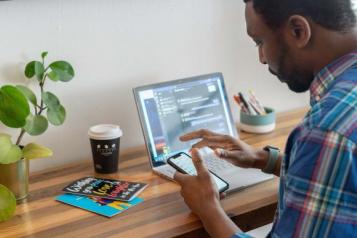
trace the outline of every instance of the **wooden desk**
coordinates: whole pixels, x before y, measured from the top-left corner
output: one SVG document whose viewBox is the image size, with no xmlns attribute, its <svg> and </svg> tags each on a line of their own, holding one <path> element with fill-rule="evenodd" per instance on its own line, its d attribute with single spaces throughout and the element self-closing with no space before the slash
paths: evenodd
<svg viewBox="0 0 357 238">
<path fill-rule="evenodd" d="M 145 199 L 144 202 L 110 219 L 55 201 L 54 197 L 60 194 L 63 187 L 72 181 L 83 176 L 94 175 L 91 159 L 52 170 L 34 173 L 30 177 L 30 194 L 26 202 L 18 205 L 15 216 L 9 221 L 0 223 L 0 237 L 132 237 L 171 237 L 175 236 L 190 237 L 207 237 L 200 221 L 189 211 L 179 193 L 179 186 L 174 183 L 159 177 L 151 172 L 145 150 L 141 147 L 122 152 L 120 159 L 120 172 L 106 177 L 111 178 L 147 182 L 150 186 L 139 196 Z M 222 201 L 222 205 L 231 218 L 239 224 L 242 229 L 248 229 L 271 222 L 277 199 L 278 178 L 274 179 L 233 194 Z M 268 144 L 283 148 L 288 134 L 299 123 L 307 109 L 300 109 L 278 115 L 277 128 L 273 133 L 262 135 L 256 135 L 244 133 L 240 133 L 241 138 L 256 147 L 262 147 Z"/>
</svg>

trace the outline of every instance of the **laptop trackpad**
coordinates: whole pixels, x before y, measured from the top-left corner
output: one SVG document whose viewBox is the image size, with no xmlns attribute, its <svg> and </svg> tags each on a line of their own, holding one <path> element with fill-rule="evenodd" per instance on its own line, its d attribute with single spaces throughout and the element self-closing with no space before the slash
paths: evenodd
<svg viewBox="0 0 357 238">
<path fill-rule="evenodd" d="M 217 175 L 223 178 L 229 185 L 229 190 L 236 190 L 236 189 L 245 187 L 270 179 L 274 177 L 273 175 L 266 174 L 256 169 L 238 169 L 233 173 L 229 170 L 224 171 L 220 171 Z"/>
</svg>

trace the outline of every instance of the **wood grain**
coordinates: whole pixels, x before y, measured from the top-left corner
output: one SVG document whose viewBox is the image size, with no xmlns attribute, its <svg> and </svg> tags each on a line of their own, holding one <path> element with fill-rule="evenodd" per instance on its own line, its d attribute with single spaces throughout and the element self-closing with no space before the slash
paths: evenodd
<svg viewBox="0 0 357 238">
<path fill-rule="evenodd" d="M 189 211 L 179 193 L 179 186 L 152 173 L 148 161 L 145 148 L 142 146 L 123 151 L 120 156 L 119 169 L 118 173 L 104 176 L 100 174 L 94 174 L 91 158 L 55 169 L 32 173 L 30 177 L 30 194 L 27 200 L 18 205 L 15 215 L 11 220 L 0 223 L 0 237 L 119 237 L 208 237 L 207 233 L 203 230 L 201 222 Z M 61 194 L 61 189 L 74 180 L 84 176 L 90 176 L 146 182 L 150 186 L 139 196 L 144 198 L 144 202 L 110 219 L 55 201 L 54 197 Z M 245 230 L 253 228 L 271 221 L 277 200 L 278 178 L 256 185 L 230 195 L 222 201 L 222 205 L 229 216 Z M 276 130 L 272 133 L 261 135 L 250 134 L 242 132 L 239 133 L 240 137 L 248 143 L 256 147 L 262 147 L 268 144 L 279 147 L 283 149 L 288 135 L 303 117 L 307 110 L 306 108 L 284 113 L 278 115 Z"/>
</svg>

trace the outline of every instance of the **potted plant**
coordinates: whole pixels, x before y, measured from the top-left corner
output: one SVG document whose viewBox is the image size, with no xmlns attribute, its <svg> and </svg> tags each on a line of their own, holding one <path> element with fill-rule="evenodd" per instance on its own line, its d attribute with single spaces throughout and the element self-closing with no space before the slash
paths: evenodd
<svg viewBox="0 0 357 238">
<path fill-rule="evenodd" d="M 74 76 L 74 71 L 72 65 L 65 61 L 55 61 L 45 66 L 45 59 L 47 56 L 47 52 L 41 53 L 41 61 L 32 61 L 27 64 L 25 68 L 25 77 L 36 80 L 40 90 L 38 98 L 30 88 L 23 85 L 5 85 L 0 87 L 0 121 L 6 126 L 10 128 L 17 128 L 20 130 L 17 138 L 14 142 L 9 134 L 0 133 L 0 183 L 13 192 L 18 201 L 26 197 L 28 193 L 28 188 L 29 160 L 37 158 L 42 158 L 51 156 L 52 152 L 49 148 L 35 143 L 30 143 L 25 145 L 21 143 L 23 137 L 26 133 L 32 136 L 37 136 L 43 133 L 47 130 L 49 123 L 56 126 L 62 125 L 66 117 L 66 111 L 57 96 L 49 91 L 45 90 L 45 84 L 50 80 L 54 82 L 69 82 Z M 3 186 L 0 186 L 0 202 L 3 198 L 4 194 L 8 194 Z M 0 221 L 1 217 L 2 206 L 0 207 Z"/>
</svg>

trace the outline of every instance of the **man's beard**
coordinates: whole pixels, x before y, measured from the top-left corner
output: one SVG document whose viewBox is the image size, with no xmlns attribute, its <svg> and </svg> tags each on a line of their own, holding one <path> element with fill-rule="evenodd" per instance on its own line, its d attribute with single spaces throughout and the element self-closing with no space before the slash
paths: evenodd
<svg viewBox="0 0 357 238">
<path fill-rule="evenodd" d="M 281 42 L 282 47 L 278 58 L 278 68 L 276 72 L 270 68 L 269 69 L 270 73 L 271 73 L 276 76 L 282 82 L 287 84 L 290 90 L 299 93 L 305 92 L 309 89 L 314 77 L 313 73 L 309 72 L 305 70 L 299 70 L 298 67 L 292 67 L 293 69 L 289 71 L 287 65 L 286 66 L 288 52 L 289 52 L 288 48 L 285 42 Z"/>
</svg>

